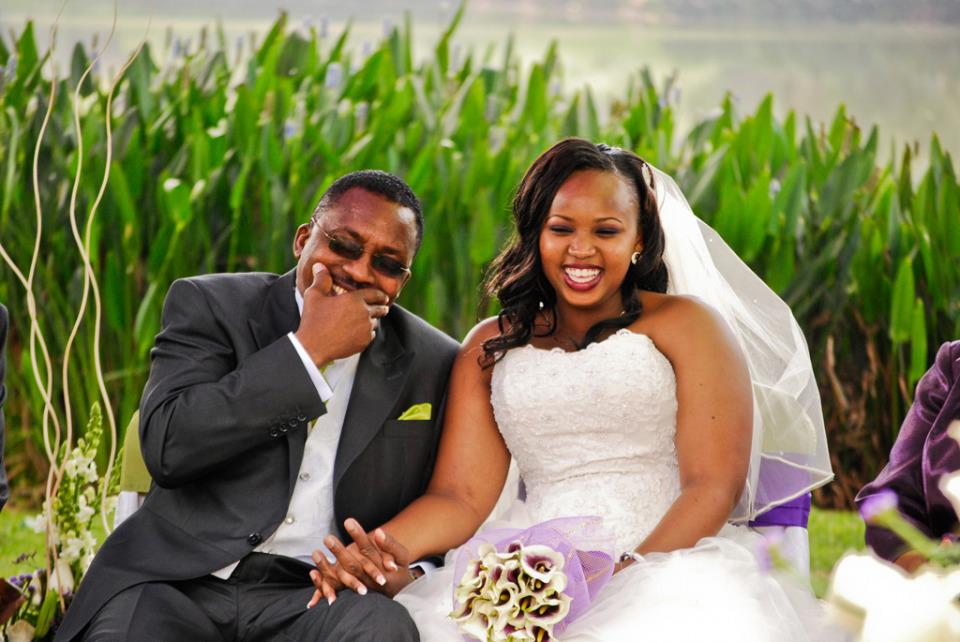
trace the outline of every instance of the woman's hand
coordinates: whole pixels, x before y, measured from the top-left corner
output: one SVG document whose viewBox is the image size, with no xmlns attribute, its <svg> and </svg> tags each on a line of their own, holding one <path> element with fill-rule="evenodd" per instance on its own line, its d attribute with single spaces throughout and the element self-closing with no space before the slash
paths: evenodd
<svg viewBox="0 0 960 642">
<path fill-rule="evenodd" d="M 332 565 L 321 551 L 315 551 L 312 556 L 317 568 L 309 574 L 317 589 L 307 606 L 311 609 L 323 596 L 330 604 L 335 600 L 337 591 L 349 588 L 364 596 L 368 590 L 375 590 L 391 597 L 413 580 L 408 566 L 410 558 L 405 547 L 380 527 L 371 533 L 367 533 L 355 519 L 347 519 L 344 526 L 354 541 L 346 547 L 334 535 L 328 535 L 324 542 L 337 561 Z"/>
</svg>

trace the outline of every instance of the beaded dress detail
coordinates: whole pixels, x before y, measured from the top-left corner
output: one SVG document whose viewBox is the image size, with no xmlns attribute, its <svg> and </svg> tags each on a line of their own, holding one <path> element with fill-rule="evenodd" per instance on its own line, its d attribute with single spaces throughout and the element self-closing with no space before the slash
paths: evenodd
<svg viewBox="0 0 960 642">
<path fill-rule="evenodd" d="M 672 366 L 647 336 L 623 330 L 578 352 L 539 349 L 532 346 L 511 350 L 496 364 L 492 377 L 492 401 L 497 423 L 527 488 L 526 503 L 534 523 L 571 515 L 599 515 L 615 537 L 618 551 L 639 546 L 679 494 L 679 476 L 674 440 L 676 429 L 676 383 Z"/>
</svg>

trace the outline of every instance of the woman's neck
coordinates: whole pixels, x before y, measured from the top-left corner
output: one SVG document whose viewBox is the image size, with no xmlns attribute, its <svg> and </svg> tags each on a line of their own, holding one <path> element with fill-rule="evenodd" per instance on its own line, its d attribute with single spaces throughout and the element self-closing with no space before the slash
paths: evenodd
<svg viewBox="0 0 960 642">
<path fill-rule="evenodd" d="M 559 302 L 554 310 L 555 320 L 555 334 L 564 339 L 569 339 L 578 344 L 583 340 L 588 330 L 598 322 L 616 317 L 624 311 L 619 295 L 613 300 L 607 302 L 601 307 L 587 309 L 570 307 Z"/>
</svg>

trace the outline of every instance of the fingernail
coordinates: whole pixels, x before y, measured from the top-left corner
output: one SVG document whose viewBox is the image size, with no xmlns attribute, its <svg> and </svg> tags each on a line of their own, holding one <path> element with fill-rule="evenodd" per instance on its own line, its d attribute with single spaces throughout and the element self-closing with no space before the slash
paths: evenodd
<svg viewBox="0 0 960 642">
<path fill-rule="evenodd" d="M 312 603 L 309 603 L 306 605 L 306 609 L 308 609 L 312 608 Z"/>
<path fill-rule="evenodd" d="M 328 605 L 332 605 L 334 598 L 330 597 L 327 598 Z"/>
<path fill-rule="evenodd" d="M 386 582 L 386 580 L 382 575 L 378 575 L 376 579 L 379 585 L 383 586 Z"/>
<path fill-rule="evenodd" d="M 390 569 L 390 570 L 397 571 L 398 567 L 396 563 L 391 561 L 387 564 Z"/>
<path fill-rule="evenodd" d="M 357 590 L 357 592 L 361 595 L 365 595 L 367 594 L 367 590 L 365 586 L 364 585 L 360 585 Z"/>
</svg>

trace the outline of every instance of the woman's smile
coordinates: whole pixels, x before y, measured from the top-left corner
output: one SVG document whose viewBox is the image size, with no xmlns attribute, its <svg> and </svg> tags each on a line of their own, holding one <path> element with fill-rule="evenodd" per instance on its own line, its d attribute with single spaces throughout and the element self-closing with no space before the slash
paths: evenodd
<svg viewBox="0 0 960 642">
<path fill-rule="evenodd" d="M 563 266 L 562 271 L 565 284 L 570 288 L 577 291 L 587 291 L 593 288 L 600 283 L 603 275 L 603 269 L 598 266 L 586 264 L 568 264 Z"/>
</svg>

